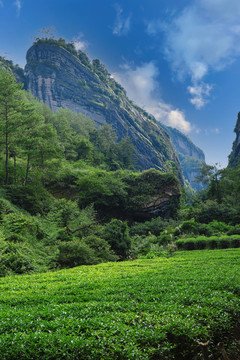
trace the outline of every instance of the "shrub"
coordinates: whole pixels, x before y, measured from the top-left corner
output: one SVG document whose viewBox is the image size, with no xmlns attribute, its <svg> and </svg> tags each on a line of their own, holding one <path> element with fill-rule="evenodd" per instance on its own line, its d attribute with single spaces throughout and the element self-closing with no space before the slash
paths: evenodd
<svg viewBox="0 0 240 360">
<path fill-rule="evenodd" d="M 240 235 L 231 235 L 231 247 L 235 248 L 239 248 L 240 246 Z"/>
<path fill-rule="evenodd" d="M 130 228 L 130 234 L 131 236 L 138 235 L 148 235 L 149 233 L 154 234 L 156 236 L 158 236 L 164 229 L 168 224 L 169 223 L 165 221 L 160 217 L 156 217 L 158 218 L 153 218 L 152 220 L 144 222 L 144 223 L 135 222 Z"/>
<path fill-rule="evenodd" d="M 132 238 L 132 246 L 129 255 L 130 258 L 135 259 L 139 257 L 140 256 L 145 256 L 151 250 L 151 246 L 157 242 L 157 239 L 155 235 L 150 234 L 147 236 L 141 236 L 137 235 Z"/>
<path fill-rule="evenodd" d="M 76 220 L 80 215 L 80 211 L 78 207 L 77 203 L 74 202 L 63 198 L 64 199 L 59 199 L 52 202 L 49 213 L 47 214 L 47 218 L 50 222 L 54 222 L 57 226 L 63 227 L 70 226 L 71 223 L 76 222 Z"/>
<path fill-rule="evenodd" d="M 195 218 L 196 221 L 202 223 L 208 224 L 214 220 L 216 220 L 220 222 L 224 222 L 228 223 L 233 224 L 239 223 L 240 217 L 240 215 L 237 209 L 227 206 L 229 205 L 220 204 L 216 201 L 210 200 L 208 200 L 200 204 L 202 205 L 200 206 L 192 209 L 191 213 L 191 217 Z"/>
<path fill-rule="evenodd" d="M 184 221 L 178 226 L 174 234 L 175 235 L 184 235 L 182 234 L 191 235 L 212 235 L 211 229 L 205 224 L 200 223 L 196 222 L 194 218 L 192 218 L 192 219 Z"/>
<path fill-rule="evenodd" d="M 38 227 L 36 222 L 33 217 L 25 215 L 26 214 L 20 213 L 11 213 L 3 216 L 2 224 L 6 238 L 10 237 L 14 234 L 16 235 L 20 235 L 24 236 L 29 235 L 35 236 L 37 235 Z"/>
<path fill-rule="evenodd" d="M 229 225 L 222 221 L 213 220 L 213 221 L 211 222 L 207 225 L 208 229 L 213 233 L 211 234 L 217 233 L 215 234 L 221 233 L 225 233 L 232 228 L 231 225 Z"/>
<path fill-rule="evenodd" d="M 240 247 L 240 235 L 231 236 L 220 236 L 222 237 L 214 236 L 208 237 L 200 236 L 202 237 L 184 239 L 180 239 L 176 241 L 176 244 L 179 250 L 187 250 L 214 249 L 218 248 L 220 249 L 224 249 L 234 247 Z"/>
<path fill-rule="evenodd" d="M 83 239 L 83 240 L 89 247 L 91 249 L 94 251 L 94 255 L 97 261 L 98 262 L 115 261 L 119 258 L 118 257 L 111 249 L 109 243 L 105 240 L 101 238 L 94 235 L 91 235 Z"/>
<path fill-rule="evenodd" d="M 62 268 L 69 268 L 78 266 L 82 265 L 86 265 L 97 264 L 99 260 L 95 257 L 94 250 L 89 247 L 86 243 L 77 239 L 76 239 L 72 241 L 62 242 L 57 243 L 59 252 L 56 259 L 56 264 Z"/>
<path fill-rule="evenodd" d="M 131 239 L 129 233 L 129 229 L 127 223 L 117 219 L 113 219 L 107 224 L 106 224 L 102 230 L 102 236 L 110 245 L 112 249 L 121 259 L 125 259 L 128 255 L 129 251 L 131 248 Z"/>
<path fill-rule="evenodd" d="M 152 259 L 159 257 L 165 256 L 163 257 L 165 257 L 169 255 L 168 249 L 165 247 L 161 246 L 157 244 L 151 244 L 150 249 L 145 256 L 141 256 L 141 258 Z"/>
<path fill-rule="evenodd" d="M 7 214 L 14 212 L 19 212 L 19 209 L 15 206 L 8 200 L 4 199 L 6 198 L 1 198 L 0 201 L 0 217 L 1 221 L 3 217 L 6 213 Z"/>
<path fill-rule="evenodd" d="M 227 235 L 233 235 L 237 234 L 235 235 L 240 235 L 240 225 L 237 225 L 230 227 L 228 231 L 227 230 Z"/>
<path fill-rule="evenodd" d="M 6 197 L 15 205 L 29 212 L 30 214 L 35 215 L 38 213 L 44 214 L 48 211 L 52 200 L 50 195 L 46 189 L 42 185 L 36 186 L 29 185 L 25 187 L 17 185 L 11 185 L 6 188 Z"/>
<path fill-rule="evenodd" d="M 21 274 L 29 272 L 32 272 L 37 269 L 37 264 L 35 256 L 32 249 L 25 243 L 12 243 L 5 241 L 0 241 L 0 275 L 3 276 L 13 273 L 16 274 Z"/>
</svg>

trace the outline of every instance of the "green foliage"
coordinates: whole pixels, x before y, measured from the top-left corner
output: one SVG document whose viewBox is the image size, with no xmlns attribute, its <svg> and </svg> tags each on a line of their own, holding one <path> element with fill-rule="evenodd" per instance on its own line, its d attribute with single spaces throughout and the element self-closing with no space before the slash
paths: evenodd
<svg viewBox="0 0 240 360">
<path fill-rule="evenodd" d="M 3 241 L 0 240 L 0 276 L 8 275 L 12 273 L 17 274 L 21 274 L 36 271 L 38 267 L 37 264 L 37 260 L 35 255 L 33 251 L 29 245 L 23 242 L 19 243 L 15 243 L 11 242 Z"/>
<path fill-rule="evenodd" d="M 95 170 L 91 171 L 87 171 L 80 173 L 77 182 L 79 193 L 79 204 L 84 207 L 93 202 L 100 211 L 106 211 L 110 213 L 115 210 L 122 207 L 127 196 L 126 187 L 121 178 L 121 174 L 119 174 L 102 170 Z"/>
<path fill-rule="evenodd" d="M 203 236 L 199 236 L 195 238 L 178 239 L 176 242 L 178 249 L 183 250 L 195 250 L 210 249 L 214 249 L 239 248 L 240 246 L 240 235 L 233 235 L 229 236 L 226 235 L 222 236 L 213 236 L 207 237 Z"/>
<path fill-rule="evenodd" d="M 150 233 L 157 236 L 163 231 L 168 224 L 168 221 L 163 220 L 161 217 L 156 217 L 149 221 L 141 222 L 136 222 L 132 224 L 130 230 L 130 234 L 131 236 L 138 235 L 147 235 Z"/>
<path fill-rule="evenodd" d="M 6 193 L 6 198 L 13 204 L 27 211 L 33 215 L 35 215 L 39 213 L 44 214 L 49 211 L 50 205 L 52 201 L 52 197 L 48 191 L 39 183 L 38 184 L 25 186 L 19 185 L 10 185 L 5 189 Z"/>
<path fill-rule="evenodd" d="M 204 223 L 208 223 L 214 220 L 220 221 L 221 222 L 232 223 L 234 224 L 239 222 L 240 216 L 238 209 L 231 207 L 230 207 L 226 204 L 220 204 L 215 200 L 206 200 L 205 202 L 199 203 L 196 207 L 191 210 L 191 217 L 194 217 L 197 222 Z"/>
<path fill-rule="evenodd" d="M 210 251 L 178 252 L 175 256 L 90 266 L 82 266 L 78 268 L 28 276 L 0 278 L 1 294 L 1 313 L 0 356 L 1 360 L 26 359 L 107 359 L 137 360 L 162 359 L 175 360 L 204 359 L 203 354 L 198 342 L 209 343 L 207 347 L 209 358 L 218 359 L 221 355 L 218 343 L 222 343 L 226 352 L 231 359 L 237 359 L 238 355 L 235 329 L 239 324 L 240 301 L 239 296 L 239 249 Z"/>
<path fill-rule="evenodd" d="M 91 63 L 85 51 L 78 50 L 77 52 L 78 56 L 79 59 L 82 64 L 88 68 L 91 69 Z"/>
<path fill-rule="evenodd" d="M 55 36 L 50 36 L 49 38 L 49 33 L 47 28 L 43 29 L 43 33 L 41 38 L 36 37 L 34 44 L 37 44 L 46 43 L 52 46 L 57 46 L 61 47 L 70 53 L 74 56 L 78 57 L 78 54 L 74 46 L 74 44 L 70 43 L 66 43 L 65 39 L 61 38 L 58 39 L 58 40 L 53 37 Z"/>
<path fill-rule="evenodd" d="M 99 77 L 103 82 L 109 75 L 109 74 L 104 64 L 101 63 L 99 59 L 94 59 L 92 62 L 92 66 L 93 70 Z"/>
<path fill-rule="evenodd" d="M 103 262 L 114 261 L 118 260 L 118 256 L 110 249 L 110 247 L 109 243 L 105 240 L 101 238 L 94 235 L 90 235 L 85 238 L 84 237 L 84 241 L 93 251 L 94 249 L 94 255 L 96 259 L 97 263 Z"/>
<path fill-rule="evenodd" d="M 110 245 L 112 250 L 122 259 L 126 259 L 129 253 L 129 251 L 131 247 L 131 240 L 127 223 L 117 219 L 112 219 L 109 223 L 105 225 L 101 233 L 101 235 Z"/>
<path fill-rule="evenodd" d="M 63 268 L 69 268 L 81 265 L 97 264 L 97 260 L 94 255 L 94 250 L 92 249 L 86 244 L 78 239 L 74 239 L 76 240 L 64 242 L 64 241 L 59 242 L 58 247 L 59 252 L 56 261 L 57 266 L 59 266 Z"/>
<path fill-rule="evenodd" d="M 128 175 L 124 180 L 128 184 L 133 206 L 143 206 L 146 202 L 150 200 L 151 195 L 154 195 L 162 190 L 166 186 L 174 185 L 178 185 L 176 178 L 173 174 L 164 174 L 154 169 L 144 171 L 138 175 L 133 173 Z"/>
<path fill-rule="evenodd" d="M 76 202 L 71 201 L 63 198 L 58 200 L 53 201 L 47 216 L 48 221 L 53 222 L 59 227 L 63 228 L 64 227 L 70 227 L 77 222 L 80 215 L 80 211 L 76 203 Z"/>
<path fill-rule="evenodd" d="M 149 233 L 149 235 L 147 236 L 142 236 L 136 235 L 132 237 L 132 244 L 131 249 L 129 254 L 129 258 L 134 259 L 141 257 L 146 256 L 151 250 L 152 245 L 158 245 L 156 236 L 153 235 Z"/>
<path fill-rule="evenodd" d="M 10 233 L 22 235 L 28 235 L 26 234 L 35 235 L 36 237 L 37 231 L 37 225 L 34 221 L 33 218 L 23 214 L 15 213 L 12 213 L 4 215 L 2 222 L 3 228 L 6 233 Z"/>
</svg>

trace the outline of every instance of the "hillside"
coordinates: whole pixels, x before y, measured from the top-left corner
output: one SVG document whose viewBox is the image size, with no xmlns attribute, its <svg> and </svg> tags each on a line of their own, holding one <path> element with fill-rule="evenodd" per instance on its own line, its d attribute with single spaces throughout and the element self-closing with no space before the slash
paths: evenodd
<svg viewBox="0 0 240 360">
<path fill-rule="evenodd" d="M 0 358 L 4 360 L 48 359 L 115 360 L 137 360 L 166 359 L 171 360 L 208 359 L 220 359 L 223 351 L 226 355 L 225 359 L 238 360 L 237 342 L 239 338 L 238 327 L 238 316 L 240 308 L 239 291 L 239 249 L 227 250 L 179 252 L 173 257 L 103 264 L 95 266 L 83 266 L 74 269 L 35 275 L 0 279 L 1 293 L 0 307 L 1 311 Z"/>
<path fill-rule="evenodd" d="M 155 168 L 169 172 L 171 162 L 176 165 L 181 179 L 180 162 L 184 177 L 195 188 L 200 188 L 194 181 L 199 174 L 198 167 L 206 159 L 201 149 L 194 145 L 190 139 L 178 130 L 156 122 L 154 118 L 133 103 L 127 98 L 125 90 L 111 76 L 103 64 L 97 59 L 90 61 L 85 53 L 81 51 L 76 51 L 72 44 L 68 44 L 62 39 L 57 40 L 49 39 L 38 39 L 27 53 L 27 64 L 24 72 L 19 66 L 15 66 L 12 61 L 1 58 L 1 66 L 11 69 L 17 80 L 23 83 L 25 88 L 31 91 L 33 95 L 37 97 L 55 111 L 61 107 L 69 109 L 77 113 L 81 113 L 93 118 L 98 127 L 108 122 L 116 131 L 119 141 L 127 135 L 135 147 L 137 155 L 137 163 L 140 169 Z M 177 153 L 177 158 L 173 146 Z"/>
<path fill-rule="evenodd" d="M 90 62 L 85 53 L 76 51 L 72 44 L 67 44 L 61 39 L 57 40 L 47 39 L 42 40 L 37 40 L 28 51 L 26 56 L 27 64 L 25 68 L 25 72 L 28 90 L 55 111 L 61 107 L 69 109 L 77 113 L 81 113 L 93 118 L 98 126 L 107 123 L 111 125 L 115 130 L 119 140 L 128 135 L 136 149 L 137 163 L 141 170 L 152 168 L 168 171 L 168 165 L 170 161 L 174 163 L 181 177 L 181 168 L 179 160 L 168 135 L 154 119 L 141 109 L 133 104 L 127 97 L 124 89 L 112 78 L 103 64 L 97 59 Z"/>
</svg>

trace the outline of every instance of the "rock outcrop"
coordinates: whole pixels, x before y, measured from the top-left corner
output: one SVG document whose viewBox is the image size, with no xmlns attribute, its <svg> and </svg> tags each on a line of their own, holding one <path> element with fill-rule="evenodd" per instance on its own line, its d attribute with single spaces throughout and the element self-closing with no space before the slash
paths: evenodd
<svg viewBox="0 0 240 360">
<path fill-rule="evenodd" d="M 238 165 L 240 162 L 240 113 L 239 111 L 235 129 L 234 127 L 234 131 L 236 134 L 236 138 L 233 143 L 232 147 L 232 151 L 230 155 L 229 156 L 229 165 L 230 167 L 234 167 Z"/>
<path fill-rule="evenodd" d="M 136 220 L 149 220 L 153 217 L 160 216 L 164 218 L 174 217 L 178 208 L 179 208 L 181 191 L 180 190 L 179 183 L 173 174 L 162 174 L 153 169 L 143 172 L 137 177 L 130 177 L 124 181 L 127 183 L 128 198 L 126 212 L 129 218 Z"/>
<path fill-rule="evenodd" d="M 82 113 L 94 119 L 97 125 L 108 123 L 115 129 L 119 139 L 129 136 L 136 149 L 137 163 L 140 169 L 144 169 L 155 168 L 163 171 L 167 169 L 166 163 L 170 161 L 174 162 L 179 173 L 180 178 L 182 178 L 181 168 L 179 160 L 174 148 L 168 135 L 153 117 L 135 105 L 127 98 L 125 90 L 109 75 L 105 67 L 101 64 L 99 60 L 94 60 L 91 64 L 82 53 L 78 53 L 70 47 L 70 44 L 62 44 L 58 41 L 54 40 L 43 41 L 39 40 L 27 51 L 27 64 L 25 68 L 25 72 L 27 81 L 27 88 L 37 97 L 55 111 L 61 107 L 66 108 L 78 113 Z"/>
<path fill-rule="evenodd" d="M 196 182 L 195 178 L 200 175 L 199 168 L 204 161 L 205 163 L 205 156 L 203 151 L 199 148 L 185 135 L 178 130 L 161 124 L 162 126 L 169 135 L 176 150 L 180 161 L 184 178 L 189 182 L 194 189 L 200 190 L 204 186 Z"/>
</svg>

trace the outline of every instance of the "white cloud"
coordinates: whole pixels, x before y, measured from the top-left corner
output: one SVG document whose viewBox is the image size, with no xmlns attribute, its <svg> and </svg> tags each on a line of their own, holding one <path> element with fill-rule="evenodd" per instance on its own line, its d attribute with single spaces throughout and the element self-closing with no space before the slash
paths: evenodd
<svg viewBox="0 0 240 360">
<path fill-rule="evenodd" d="M 80 33 L 79 35 L 73 38 L 72 42 L 74 46 L 77 51 L 80 50 L 82 51 L 86 50 L 87 46 L 88 46 L 88 42 L 83 39 L 84 36 L 83 33 Z"/>
<path fill-rule="evenodd" d="M 186 120 L 183 112 L 178 110 L 171 110 L 168 115 L 168 121 L 170 126 L 174 128 L 177 128 L 181 130 L 186 133 L 189 133 L 191 130 L 191 124 L 188 122 Z"/>
<path fill-rule="evenodd" d="M 191 124 L 186 120 L 183 112 L 177 109 L 175 109 L 170 105 L 165 103 L 161 98 L 158 83 L 156 80 L 158 74 L 158 70 L 154 63 L 150 62 L 137 67 L 133 67 L 129 65 L 124 65 L 120 72 L 113 74 L 113 77 L 126 89 L 128 97 L 155 117 L 159 121 L 176 128 L 188 134 L 192 129 Z"/>
<path fill-rule="evenodd" d="M 146 24 L 147 27 L 146 30 L 149 35 L 156 35 L 161 31 L 164 29 L 164 25 L 161 21 L 155 20 L 153 20 L 147 23 Z"/>
<path fill-rule="evenodd" d="M 202 108 L 208 101 L 208 98 L 213 87 L 210 85 L 202 82 L 200 83 L 196 83 L 196 85 L 190 86 L 188 86 L 188 91 L 192 97 L 191 96 L 190 102 L 198 109 Z"/>
<path fill-rule="evenodd" d="M 113 29 L 113 34 L 118 36 L 127 35 L 130 30 L 131 22 L 131 14 L 127 16 L 123 14 L 123 10 L 117 3 L 115 6 L 117 14 L 116 17 L 115 23 Z"/>
<path fill-rule="evenodd" d="M 16 0 L 14 3 L 15 8 L 16 6 L 17 12 L 18 17 L 20 15 L 21 7 L 22 7 L 21 0 Z"/>
<path fill-rule="evenodd" d="M 86 49 L 86 42 L 82 41 L 74 40 L 73 43 L 74 46 L 77 51 L 80 50 L 82 51 Z"/>
<path fill-rule="evenodd" d="M 240 56 L 240 26 L 239 22 L 240 14 L 240 0 L 195 0 L 179 14 L 171 19 L 170 23 L 163 25 L 156 20 L 149 23 L 147 28 L 147 32 L 154 35 L 157 32 L 164 31 L 166 36 L 166 43 L 165 52 L 167 57 L 171 63 L 173 69 L 177 74 L 180 79 L 189 75 L 194 87 L 201 87 L 201 80 L 211 71 L 217 71 L 222 70 Z M 191 101 L 198 109 L 206 103 L 197 97 L 195 100 Z M 203 90 L 205 98 L 208 94 Z"/>
</svg>

